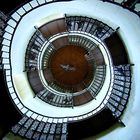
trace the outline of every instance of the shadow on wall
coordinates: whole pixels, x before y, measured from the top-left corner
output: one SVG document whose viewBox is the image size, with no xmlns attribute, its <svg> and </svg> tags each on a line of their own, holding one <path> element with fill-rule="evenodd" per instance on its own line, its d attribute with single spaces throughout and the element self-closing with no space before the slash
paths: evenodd
<svg viewBox="0 0 140 140">
<path fill-rule="evenodd" d="M 68 126 L 68 140 L 96 140 L 95 137 L 97 134 L 98 136 L 98 138 L 104 135 L 105 135 L 116 128 L 117 121 L 112 115 L 111 111 L 107 109 L 104 109 L 102 112 L 93 117 L 86 120 L 73 123 L 70 123 Z M 101 133 L 102 132 L 104 133 Z M 98 135 L 99 134 L 101 135 Z"/>
<path fill-rule="evenodd" d="M 16 110 L 12 103 L 10 98 L 7 92 L 6 87 L 4 81 L 3 75 L 3 71 L 0 71 L 0 138 L 1 140 L 3 136 L 8 132 L 9 132 L 9 130 L 11 127 L 12 126 L 19 120 L 21 116 Z"/>
<path fill-rule="evenodd" d="M 15 8 L 21 4 L 26 2 L 27 1 L 29 2 L 29 0 L 13 0 L 15 1 L 10 2 L 10 5 L 8 0 L 4 0 L 0 2 L 0 10 L 6 14 L 10 13 L 11 11 L 15 9 Z"/>
</svg>

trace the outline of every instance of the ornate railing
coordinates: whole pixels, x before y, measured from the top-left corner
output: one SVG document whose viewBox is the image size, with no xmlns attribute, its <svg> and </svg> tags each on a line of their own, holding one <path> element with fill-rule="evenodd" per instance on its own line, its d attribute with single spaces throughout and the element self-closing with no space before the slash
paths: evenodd
<svg viewBox="0 0 140 140">
<path fill-rule="evenodd" d="M 103 40 L 111 35 L 114 31 L 113 29 L 106 24 L 96 19 L 86 17 L 78 16 L 68 16 L 66 15 L 67 30 L 70 31 L 76 31 L 88 33 L 98 38 L 103 41 Z"/>
</svg>

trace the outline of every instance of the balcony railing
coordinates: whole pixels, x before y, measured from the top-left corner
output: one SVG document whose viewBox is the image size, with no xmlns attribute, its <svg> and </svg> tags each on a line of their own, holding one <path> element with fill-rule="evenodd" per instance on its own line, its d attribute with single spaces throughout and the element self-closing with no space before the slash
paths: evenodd
<svg viewBox="0 0 140 140">
<path fill-rule="evenodd" d="M 103 40 L 106 38 L 108 38 L 114 31 L 113 29 L 106 24 L 102 22 L 95 19 L 86 17 L 78 16 L 68 16 L 66 15 L 67 30 L 70 31 L 76 31 L 85 32 L 95 36 L 100 39 Z"/>
</svg>

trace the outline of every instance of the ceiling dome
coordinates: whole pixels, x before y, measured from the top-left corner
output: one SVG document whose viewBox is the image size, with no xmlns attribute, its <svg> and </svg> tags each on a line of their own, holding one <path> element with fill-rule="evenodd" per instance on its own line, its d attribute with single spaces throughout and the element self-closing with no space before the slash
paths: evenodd
<svg viewBox="0 0 140 140">
<path fill-rule="evenodd" d="M 115 11 L 119 11 L 116 17 L 123 18 L 126 13 L 127 16 L 133 14 L 134 22 L 137 18 L 137 15 L 112 2 L 94 1 L 56 1 L 34 0 L 22 5 L 9 14 L 8 18 L 2 19 L 4 24 L 2 31 L 2 50 L 2 66 L 4 73 L 5 81 L 8 91 L 8 93 L 16 109 L 22 116 L 17 123 L 11 127 L 13 133 L 27 139 L 74 139 L 75 131 L 81 125 L 81 129 L 77 133 L 76 139 L 81 139 L 85 137 L 95 135 L 118 123 L 123 126 L 127 125 L 123 121 L 122 117 L 127 109 L 131 95 L 132 69 L 132 65 L 130 50 L 131 47 L 128 45 L 129 39 L 124 40 L 128 34 L 124 31 L 125 27 L 119 20 L 115 22 Z M 86 130 L 84 128 L 85 124 L 90 127 Z M 127 23 L 127 18 L 122 20 Z M 85 11 L 80 7 L 85 7 Z M 93 128 L 94 132 L 89 129 Z M 103 6 L 106 10 L 102 10 Z M 85 132 L 82 136 L 81 132 Z M 111 9 L 113 12 L 109 13 Z"/>
</svg>

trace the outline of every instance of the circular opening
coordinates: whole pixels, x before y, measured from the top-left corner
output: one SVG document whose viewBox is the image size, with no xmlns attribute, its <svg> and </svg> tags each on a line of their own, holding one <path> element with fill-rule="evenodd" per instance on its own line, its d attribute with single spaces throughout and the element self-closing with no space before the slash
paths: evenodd
<svg viewBox="0 0 140 140">
<path fill-rule="evenodd" d="M 85 90 L 85 85 L 89 84 L 92 78 L 93 72 L 93 68 L 88 62 L 85 57 L 85 54 L 87 54 L 87 50 L 84 48 L 79 46 L 73 45 L 68 45 L 63 47 L 62 47 L 53 52 L 49 59 L 49 64 L 48 66 L 53 78 L 53 82 L 60 87 L 63 88 L 70 90 L 73 90 L 74 92 L 83 90 L 84 88 Z M 44 69 L 44 75 L 47 75 L 48 71 L 47 70 L 49 69 Z M 46 80 L 48 80 L 47 78 L 46 76 Z"/>
</svg>

